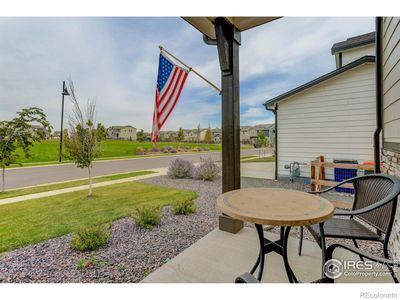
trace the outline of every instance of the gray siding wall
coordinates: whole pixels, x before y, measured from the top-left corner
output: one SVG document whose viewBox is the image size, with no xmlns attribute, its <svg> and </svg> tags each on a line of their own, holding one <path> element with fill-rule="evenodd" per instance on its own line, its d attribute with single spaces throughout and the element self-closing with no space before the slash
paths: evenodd
<svg viewBox="0 0 400 300">
<path fill-rule="evenodd" d="M 384 146 L 382 153 L 382 159 L 384 168 L 387 173 L 400 177 L 400 150 L 395 150 L 391 151 L 391 149 L 400 143 L 400 43 L 400 17 L 384 17 L 382 27 L 382 52 L 383 92 L 383 124 Z M 395 260 L 400 261 L 400 204 L 399 202 L 389 245 L 389 249 Z"/>
<path fill-rule="evenodd" d="M 289 176 L 289 171 L 283 166 L 294 161 L 309 163 L 318 156 L 324 155 L 327 162 L 336 159 L 355 159 L 361 162 L 365 160 L 373 160 L 373 134 L 376 126 L 375 105 L 375 64 L 364 64 L 297 94 L 279 103 L 278 112 L 278 177 Z M 303 166 L 301 170 L 301 176 L 310 177 L 310 166 Z M 332 178 L 332 170 L 327 169 L 327 178 Z"/>
</svg>

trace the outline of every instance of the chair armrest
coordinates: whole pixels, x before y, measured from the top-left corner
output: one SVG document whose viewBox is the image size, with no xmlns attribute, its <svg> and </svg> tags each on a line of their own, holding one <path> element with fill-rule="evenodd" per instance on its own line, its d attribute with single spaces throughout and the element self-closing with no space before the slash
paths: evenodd
<svg viewBox="0 0 400 300">
<path fill-rule="evenodd" d="M 344 184 L 349 183 L 361 177 L 361 176 L 357 177 L 350 178 L 339 183 L 333 186 L 321 191 L 311 191 L 307 193 L 314 194 L 319 194 L 327 192 L 332 190 Z"/>
<path fill-rule="evenodd" d="M 245 273 L 239 276 L 235 279 L 235 283 L 260 283 L 254 276 L 249 273 Z"/>
</svg>

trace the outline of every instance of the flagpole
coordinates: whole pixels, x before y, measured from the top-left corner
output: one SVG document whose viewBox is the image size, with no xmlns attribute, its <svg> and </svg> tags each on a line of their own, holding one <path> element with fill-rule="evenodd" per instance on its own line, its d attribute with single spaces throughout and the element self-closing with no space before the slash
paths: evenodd
<svg viewBox="0 0 400 300">
<path fill-rule="evenodd" d="M 186 64 L 178 58 L 173 55 L 160 45 L 159 47 L 161 52 L 162 51 L 163 51 L 187 68 L 189 71 L 189 72 L 191 71 L 210 85 L 221 94 L 221 89 L 219 88 L 214 84 L 199 73 L 194 69 L 188 65 Z"/>
</svg>

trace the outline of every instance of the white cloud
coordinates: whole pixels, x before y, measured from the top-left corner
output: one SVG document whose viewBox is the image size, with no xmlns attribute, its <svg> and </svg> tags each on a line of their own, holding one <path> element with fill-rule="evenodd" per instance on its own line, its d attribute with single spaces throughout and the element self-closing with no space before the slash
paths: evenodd
<svg viewBox="0 0 400 300">
<path fill-rule="evenodd" d="M 334 68 L 334 60 L 330 52 L 330 48 L 334 43 L 355 35 L 366 33 L 374 30 L 374 18 L 294 18 L 288 17 L 273 22 L 265 26 L 261 26 L 255 29 L 243 33 L 242 42 L 243 45 L 240 50 L 241 66 L 241 80 L 248 80 L 265 73 L 276 74 L 299 72 L 296 74 L 301 74 L 302 68 L 316 68 L 316 71 L 325 71 L 330 68 Z"/>
<path fill-rule="evenodd" d="M 249 108 L 242 114 L 241 115 L 242 118 L 252 118 L 259 117 L 265 115 L 265 109 L 264 109 L 260 107 L 252 107 L 250 108 Z"/>
<path fill-rule="evenodd" d="M 284 18 L 242 34 L 242 45 L 240 49 L 240 75 L 242 87 L 256 80 L 259 83 L 242 93 L 241 103 L 248 107 L 246 113 L 242 115 L 243 121 L 251 125 L 257 122 L 265 123 L 265 120 L 254 121 L 255 114 L 260 112 L 265 101 L 285 92 L 334 69 L 335 61 L 330 50 L 333 44 L 349 37 L 369 32 L 374 30 L 374 18 Z"/>
<path fill-rule="evenodd" d="M 221 81 L 216 47 L 205 45 L 199 33 L 180 18 L 20 18 L 0 18 L 0 116 L 0 120 L 12 117 L 18 109 L 29 106 L 43 107 L 54 127 L 59 127 L 62 80 L 72 76 L 81 101 L 94 97 L 97 101 L 97 120 L 107 125 L 131 124 L 138 128 L 150 129 L 153 110 L 158 61 L 158 47 L 159 43 L 185 61 L 218 86 Z M 334 68 L 334 60 L 330 53 L 330 48 L 333 43 L 354 35 L 373 31 L 373 18 L 285 18 L 243 33 L 240 52 L 241 103 L 245 108 L 242 123 L 261 122 L 270 117 L 261 105 L 264 101 L 290 89 L 300 82 L 311 79 Z M 220 97 L 214 90 L 192 73 L 187 82 L 176 110 L 168 121 L 165 128 L 194 127 L 200 122 L 206 126 L 209 121 L 218 126 L 220 118 Z M 66 100 L 66 112 L 70 110 L 70 102 Z"/>
<path fill-rule="evenodd" d="M 267 118 L 269 119 L 264 119 L 254 120 L 249 122 L 248 125 L 253 126 L 263 124 L 271 124 L 275 123 L 275 119 L 273 118 Z"/>
</svg>

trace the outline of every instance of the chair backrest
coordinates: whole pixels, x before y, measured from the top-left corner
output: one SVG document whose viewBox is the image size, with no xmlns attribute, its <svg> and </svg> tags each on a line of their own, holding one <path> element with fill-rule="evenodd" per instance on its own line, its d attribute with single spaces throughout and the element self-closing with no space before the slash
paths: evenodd
<svg viewBox="0 0 400 300">
<path fill-rule="evenodd" d="M 367 213 L 356 216 L 381 232 L 387 234 L 391 229 L 397 206 L 397 197 L 400 192 L 400 180 L 393 176 L 378 174 L 373 174 L 356 178 L 353 182 L 355 191 L 353 208 L 354 210 L 363 208 L 372 205 L 381 200 L 382 200 L 390 195 L 390 200 L 387 204 Z"/>
</svg>

